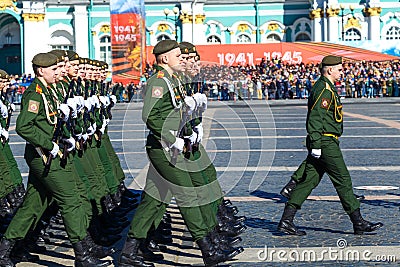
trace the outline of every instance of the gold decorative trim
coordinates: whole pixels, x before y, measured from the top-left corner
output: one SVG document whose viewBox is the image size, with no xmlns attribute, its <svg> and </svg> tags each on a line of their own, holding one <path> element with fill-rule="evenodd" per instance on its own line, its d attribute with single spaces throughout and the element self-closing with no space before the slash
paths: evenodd
<svg viewBox="0 0 400 267">
<path fill-rule="evenodd" d="M 111 32 L 110 31 L 110 25 L 104 24 L 106 25 L 102 25 L 100 28 L 100 32 L 107 33 Z"/>
<path fill-rule="evenodd" d="M 339 15 L 340 10 L 338 7 L 337 9 L 333 8 L 328 8 L 326 11 L 327 18 L 328 17 L 335 17 Z"/>
<path fill-rule="evenodd" d="M 247 24 L 239 24 L 237 28 L 238 31 L 243 32 L 247 31 L 249 28 Z"/>
<path fill-rule="evenodd" d="M 361 29 L 361 25 L 359 20 L 358 19 L 353 17 L 354 18 L 349 18 L 347 21 L 346 25 L 344 25 L 345 30 L 346 29 L 349 28 L 357 28 Z"/>
<path fill-rule="evenodd" d="M 43 21 L 45 17 L 45 14 L 39 14 L 29 13 L 26 13 L 22 14 L 22 16 L 25 22 L 26 21 L 32 21 L 36 22 Z"/>
<path fill-rule="evenodd" d="M 181 14 L 179 18 L 181 20 L 182 24 L 192 23 L 193 19 L 193 16 L 188 14 Z"/>
<path fill-rule="evenodd" d="M 6 8 L 10 8 L 14 10 L 16 12 L 18 11 L 17 7 L 13 4 L 17 1 L 15 0 L 0 0 L 0 11 L 4 11 Z"/>
<path fill-rule="evenodd" d="M 151 30 L 150 32 L 149 30 L 149 34 L 152 35 L 155 33 Z"/>
<path fill-rule="evenodd" d="M 158 31 L 164 32 L 168 30 L 169 28 L 170 27 L 166 24 L 159 24 L 157 28 Z"/>
<path fill-rule="evenodd" d="M 260 30 L 260 34 L 264 34 L 264 30 Z"/>
<path fill-rule="evenodd" d="M 366 17 L 375 16 L 379 16 L 382 10 L 382 8 L 380 7 L 373 7 L 371 8 L 364 8 L 363 11 Z"/>
<path fill-rule="evenodd" d="M 252 34 L 257 34 L 257 32 L 258 31 L 254 30 L 253 29 Z"/>
<path fill-rule="evenodd" d="M 203 24 L 205 20 L 206 16 L 203 14 L 197 14 L 199 15 L 195 15 L 195 23 L 198 24 Z"/>
<path fill-rule="evenodd" d="M 309 14 L 310 19 L 313 20 L 317 18 L 321 18 L 323 16 L 323 12 L 320 8 L 316 8 L 318 9 L 311 10 Z"/>
<path fill-rule="evenodd" d="M 276 23 L 270 23 L 268 26 L 268 30 L 271 31 L 277 31 L 279 29 L 279 25 Z"/>
</svg>

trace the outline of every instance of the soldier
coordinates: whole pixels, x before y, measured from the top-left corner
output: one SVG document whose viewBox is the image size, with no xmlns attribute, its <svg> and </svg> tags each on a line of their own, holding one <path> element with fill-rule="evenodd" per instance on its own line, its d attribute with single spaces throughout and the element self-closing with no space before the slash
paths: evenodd
<svg viewBox="0 0 400 267">
<path fill-rule="evenodd" d="M 58 120 L 67 120 L 65 117 L 57 116 L 59 103 L 51 85 L 55 82 L 58 57 L 50 53 L 38 53 L 32 60 L 33 68 L 36 78 L 24 93 L 21 104 L 21 110 L 16 122 L 16 132 L 27 141 L 24 156 L 29 167 L 29 171 L 27 191 L 23 204 L 18 210 L 9 225 L 0 243 L 0 265 L 8 267 L 15 266 L 8 256 L 16 240 L 24 238 L 31 227 L 35 225 L 48 205 L 53 201 L 58 204 L 66 231 L 75 253 L 75 266 L 93 266 L 97 267 L 108 266 L 111 262 L 98 260 L 89 253 L 89 247 L 86 241 L 87 233 L 86 216 L 82 207 L 81 199 L 76 196 L 76 178 L 73 174 L 72 165 L 73 156 L 69 156 L 65 165 L 61 165 L 60 152 L 60 147 L 54 137 L 55 127 L 59 125 Z M 49 156 L 53 160 L 48 160 Z"/>
<path fill-rule="evenodd" d="M 286 233 L 290 235 L 305 235 L 306 233 L 300 230 L 294 225 L 293 220 L 297 210 L 300 208 L 311 192 L 319 184 L 325 172 L 328 174 L 339 196 L 343 208 L 350 218 L 353 224 L 354 234 L 361 234 L 374 231 L 383 226 L 383 223 L 372 223 L 363 219 L 360 212 L 360 203 L 354 195 L 352 187 L 352 182 L 341 152 L 339 145 L 339 138 L 343 131 L 343 120 L 342 105 L 338 94 L 334 86 L 334 82 L 339 79 L 342 73 L 342 58 L 334 56 L 325 56 L 320 64 L 321 76 L 317 82 L 313 86 L 308 102 L 308 111 L 306 125 L 308 134 L 307 139 L 307 147 L 309 154 L 306 160 L 305 171 L 301 180 L 296 186 L 292 192 L 289 199 L 286 204 L 282 217 L 278 225 L 278 231 Z"/>
<path fill-rule="evenodd" d="M 200 248 L 206 266 L 214 265 L 231 259 L 231 255 L 222 251 L 211 243 L 209 232 L 203 218 L 196 199 L 196 194 L 190 176 L 186 170 L 185 162 L 182 153 L 185 141 L 175 135 L 185 121 L 181 120 L 183 109 L 188 109 L 182 86 L 174 73 L 183 69 L 184 65 L 178 43 L 171 40 L 163 40 L 158 43 L 153 50 L 158 66 L 158 72 L 149 79 L 145 95 L 142 116 L 143 120 L 151 131 L 147 138 L 146 151 L 152 165 L 159 175 L 148 177 L 142 200 L 136 211 L 125 243 L 119 259 L 119 266 L 154 266 L 144 262 L 138 254 L 139 245 L 146 237 L 160 209 L 164 209 L 169 202 L 171 193 L 175 197 L 183 218 L 193 238 Z M 193 100 L 186 100 L 191 102 L 188 106 L 192 108 Z"/>
</svg>

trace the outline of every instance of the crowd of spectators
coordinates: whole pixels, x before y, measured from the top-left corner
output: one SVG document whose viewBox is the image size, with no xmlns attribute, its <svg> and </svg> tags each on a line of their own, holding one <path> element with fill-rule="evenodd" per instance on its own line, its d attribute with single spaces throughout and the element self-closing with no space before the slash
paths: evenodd
<svg viewBox="0 0 400 267">
<path fill-rule="evenodd" d="M 307 98 L 313 85 L 320 75 L 318 64 L 291 64 L 283 63 L 278 59 L 268 61 L 263 60 L 256 66 L 236 66 L 204 65 L 201 69 L 201 73 L 197 79 L 203 84 L 202 91 L 206 93 L 210 100 L 217 100 L 221 101 L 228 100 L 277 99 L 302 99 Z M 363 61 L 361 62 L 345 62 L 343 66 L 343 75 L 336 85 L 337 90 L 342 97 L 355 98 L 400 97 L 400 61 L 380 62 L 373 62 Z M 110 86 L 110 93 L 116 95 L 119 102 L 139 101 L 147 80 L 155 71 L 153 65 L 148 64 L 139 82 L 132 82 L 124 86 L 122 83 L 115 83 Z M 33 79 L 30 74 L 20 76 L 16 75 L 12 77 L 11 88 L 8 93 L 9 100 L 15 103 L 19 103 L 23 92 Z"/>
</svg>

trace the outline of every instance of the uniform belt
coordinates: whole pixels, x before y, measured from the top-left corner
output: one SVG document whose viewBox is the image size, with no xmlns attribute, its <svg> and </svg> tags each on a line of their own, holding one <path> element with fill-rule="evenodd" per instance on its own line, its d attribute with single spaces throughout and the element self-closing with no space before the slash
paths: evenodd
<svg viewBox="0 0 400 267">
<path fill-rule="evenodd" d="M 339 136 L 334 134 L 328 133 L 323 133 L 322 135 L 324 136 L 335 137 L 333 138 L 338 139 L 339 137 Z"/>
</svg>

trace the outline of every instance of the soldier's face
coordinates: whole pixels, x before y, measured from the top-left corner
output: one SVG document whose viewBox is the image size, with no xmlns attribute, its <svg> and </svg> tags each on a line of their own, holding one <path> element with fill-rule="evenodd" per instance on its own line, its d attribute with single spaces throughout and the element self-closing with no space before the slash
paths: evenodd
<svg viewBox="0 0 400 267">
<path fill-rule="evenodd" d="M 343 69 L 342 65 L 334 65 L 336 66 L 332 66 L 332 70 L 331 75 L 334 79 L 335 80 L 341 79 L 340 78 L 343 74 Z"/>
<path fill-rule="evenodd" d="M 72 77 L 76 77 L 78 74 L 79 66 L 79 62 L 78 60 L 74 60 L 69 62 L 68 75 Z"/>
<path fill-rule="evenodd" d="M 42 67 L 39 69 L 39 73 L 44 80 L 45 80 L 47 84 L 51 84 L 56 82 L 56 75 L 57 65 L 51 65 L 53 66 L 46 67 Z"/>
<path fill-rule="evenodd" d="M 180 49 L 179 47 L 172 50 L 167 54 L 168 58 L 168 65 L 172 70 L 176 72 L 183 71 L 185 68 L 185 63 L 182 57 L 182 55 L 180 51 Z"/>
</svg>

